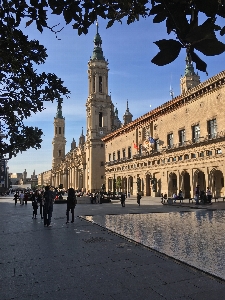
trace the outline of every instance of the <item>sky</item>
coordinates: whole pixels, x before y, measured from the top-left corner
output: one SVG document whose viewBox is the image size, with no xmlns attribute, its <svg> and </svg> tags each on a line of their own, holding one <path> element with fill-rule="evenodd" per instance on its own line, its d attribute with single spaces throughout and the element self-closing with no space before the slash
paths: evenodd
<svg viewBox="0 0 225 300">
<path fill-rule="evenodd" d="M 107 22 L 102 19 L 98 19 L 99 33 L 102 39 L 103 54 L 109 63 L 109 73 L 108 86 L 112 101 L 119 112 L 119 117 L 122 122 L 125 111 L 127 99 L 130 112 L 133 114 L 133 120 L 171 99 L 170 92 L 171 86 L 175 97 L 180 95 L 180 79 L 185 69 L 185 50 L 181 51 L 179 56 L 174 62 L 162 67 L 154 65 L 151 60 L 158 52 L 158 48 L 153 42 L 158 40 L 174 38 L 173 34 L 167 36 L 165 23 L 153 24 L 151 16 L 129 25 L 124 20 L 123 24 L 115 23 L 111 28 L 106 29 Z M 76 30 L 72 29 L 72 24 L 63 26 L 63 17 L 52 17 L 50 21 L 54 25 L 60 22 L 59 29 L 64 26 L 62 31 L 56 35 L 46 28 L 42 33 L 39 33 L 34 24 L 22 30 L 31 39 L 36 39 L 46 47 L 48 56 L 44 65 L 37 66 L 38 71 L 43 72 L 54 73 L 63 80 L 65 85 L 71 92 L 69 99 L 63 98 L 62 111 L 65 122 L 66 153 L 70 151 L 73 137 L 77 143 L 83 129 L 86 135 L 86 109 L 85 105 L 88 95 L 88 86 L 87 65 L 94 48 L 93 40 L 96 33 L 96 25 L 90 26 L 88 34 L 79 36 Z M 36 175 L 51 169 L 52 161 L 52 143 L 54 132 L 53 122 L 57 109 L 57 102 L 44 104 L 46 108 L 43 112 L 35 114 L 25 121 L 27 125 L 41 128 L 44 134 L 42 137 L 43 141 L 40 150 L 30 149 L 9 160 L 8 165 L 10 173 L 21 173 L 26 169 L 29 178 L 35 170 Z M 225 54 L 212 57 L 205 57 L 202 53 L 198 54 L 207 64 L 208 77 L 203 71 L 198 73 L 202 82 L 224 70 Z M 219 39 L 224 42 L 224 38 Z"/>
</svg>

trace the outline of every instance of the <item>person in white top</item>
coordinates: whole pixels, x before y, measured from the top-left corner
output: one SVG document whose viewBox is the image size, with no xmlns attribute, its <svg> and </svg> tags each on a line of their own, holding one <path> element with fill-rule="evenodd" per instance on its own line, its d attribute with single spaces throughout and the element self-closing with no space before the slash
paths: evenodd
<svg viewBox="0 0 225 300">
<path fill-rule="evenodd" d="M 24 205 L 24 193 L 22 191 L 20 194 L 20 205 Z"/>
</svg>

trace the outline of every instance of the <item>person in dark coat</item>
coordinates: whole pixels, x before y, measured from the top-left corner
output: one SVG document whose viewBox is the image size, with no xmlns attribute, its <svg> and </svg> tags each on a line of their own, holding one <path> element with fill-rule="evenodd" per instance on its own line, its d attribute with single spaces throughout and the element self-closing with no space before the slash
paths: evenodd
<svg viewBox="0 0 225 300">
<path fill-rule="evenodd" d="M 138 192 L 137 195 L 137 202 L 140 207 L 140 201 L 142 197 L 141 196 Z"/>
<path fill-rule="evenodd" d="M 76 205 L 76 199 L 75 190 L 73 188 L 69 188 L 68 190 L 67 205 L 67 209 L 66 213 L 67 217 L 67 221 L 66 223 L 70 222 L 69 221 L 69 211 L 71 211 L 72 217 L 71 223 L 74 223 L 74 209 Z"/>
<path fill-rule="evenodd" d="M 32 219 L 36 219 L 37 215 L 38 205 L 37 198 L 35 194 L 33 194 L 32 199 L 33 213 L 33 215 Z"/>
<path fill-rule="evenodd" d="M 49 186 L 46 186 L 45 188 L 44 197 L 43 195 L 44 201 L 43 211 L 44 221 L 44 226 L 48 226 L 47 227 L 51 226 L 51 221 L 53 209 L 53 192 L 51 191 Z"/>
<path fill-rule="evenodd" d="M 124 193 L 122 193 L 121 196 L 121 203 L 122 207 L 125 207 L 125 201 L 126 197 Z"/>
<path fill-rule="evenodd" d="M 19 195 L 17 191 L 16 192 L 14 196 L 15 205 L 16 205 L 19 198 Z"/>
</svg>

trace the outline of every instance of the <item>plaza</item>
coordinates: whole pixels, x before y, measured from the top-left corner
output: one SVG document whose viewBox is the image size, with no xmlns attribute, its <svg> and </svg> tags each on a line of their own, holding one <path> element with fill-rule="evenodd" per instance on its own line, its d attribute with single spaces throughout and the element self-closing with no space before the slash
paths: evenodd
<svg viewBox="0 0 225 300">
<path fill-rule="evenodd" d="M 104 204 L 77 204 L 75 211 L 75 223 L 66 224 L 66 204 L 54 204 L 53 219 L 53 227 L 45 228 L 39 214 L 37 220 L 32 220 L 32 208 L 31 203 L 22 206 L 14 204 L 13 198 L 9 196 L 0 198 L 1 234 L 0 276 L 1 280 L 0 299 L 91 299 L 95 300 L 114 299 L 216 299 L 223 299 L 225 295 L 224 268 L 222 260 L 216 259 L 224 256 L 223 237 L 224 218 L 223 213 L 225 206 L 224 202 L 214 203 L 210 206 L 195 206 L 191 203 L 171 205 L 161 205 L 160 198 L 142 197 L 140 207 L 136 204 L 136 199 L 131 197 L 126 200 L 126 207 L 121 207 L 120 201 Z M 202 260 L 202 265 L 206 265 L 210 259 L 210 267 L 204 270 L 190 262 L 196 257 L 195 261 Z M 218 244 L 217 252 L 211 253 L 214 245 Z M 211 249 L 207 245 L 203 233 L 211 244 Z M 204 231 L 195 227 L 202 223 Z M 214 271 L 217 264 L 218 270 Z"/>
</svg>

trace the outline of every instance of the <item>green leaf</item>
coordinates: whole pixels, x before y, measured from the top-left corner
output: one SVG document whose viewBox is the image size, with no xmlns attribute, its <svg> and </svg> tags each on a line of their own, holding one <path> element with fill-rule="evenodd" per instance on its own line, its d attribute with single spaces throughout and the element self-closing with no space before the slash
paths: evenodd
<svg viewBox="0 0 225 300">
<path fill-rule="evenodd" d="M 27 27 L 32 24 L 33 20 L 30 20 L 26 22 L 26 27 Z"/>
<path fill-rule="evenodd" d="M 225 33 L 225 26 L 221 29 L 220 34 L 222 37 Z"/>
<path fill-rule="evenodd" d="M 197 54 L 192 51 L 190 54 L 191 56 L 192 61 L 196 64 L 196 68 L 201 71 L 206 72 L 207 75 L 208 75 L 207 71 L 206 71 L 207 65 L 206 63 L 199 58 Z"/>
<path fill-rule="evenodd" d="M 225 44 L 221 43 L 223 42 L 218 41 L 216 37 L 213 38 L 204 40 L 203 40 L 199 42 L 194 44 L 193 47 L 204 54 L 204 55 L 208 56 L 212 56 L 222 54 L 225 50 Z"/>
<path fill-rule="evenodd" d="M 198 10 L 204 13 L 209 17 L 211 17 L 217 14 L 218 8 L 218 0 L 196 0 L 195 3 L 196 6 Z"/>
<path fill-rule="evenodd" d="M 210 18 L 206 20 L 202 25 L 195 27 L 191 30 L 189 32 L 186 36 L 185 38 L 188 42 L 193 43 L 197 42 L 201 40 L 209 38 L 213 38 L 215 35 L 214 31 L 215 25 L 212 19 Z"/>
<path fill-rule="evenodd" d="M 162 13 L 158 13 L 155 17 L 154 16 L 153 23 L 160 23 L 164 21 L 166 21 L 164 20 L 168 17 L 167 16 L 165 12 L 160 12 Z"/>
<path fill-rule="evenodd" d="M 162 4 L 158 4 L 160 5 L 153 6 L 152 9 L 151 9 L 149 14 L 152 15 L 153 15 L 163 12 L 165 10 L 165 6 Z"/>
<path fill-rule="evenodd" d="M 180 52 L 182 45 L 180 42 L 171 39 L 169 40 L 162 40 L 154 42 L 154 43 L 159 47 L 160 51 L 151 61 L 153 63 L 159 66 L 162 66 L 170 63 L 175 60 L 178 56 Z"/>
<path fill-rule="evenodd" d="M 108 29 L 109 28 L 114 24 L 114 20 L 110 20 L 108 23 L 106 28 Z"/>
</svg>

